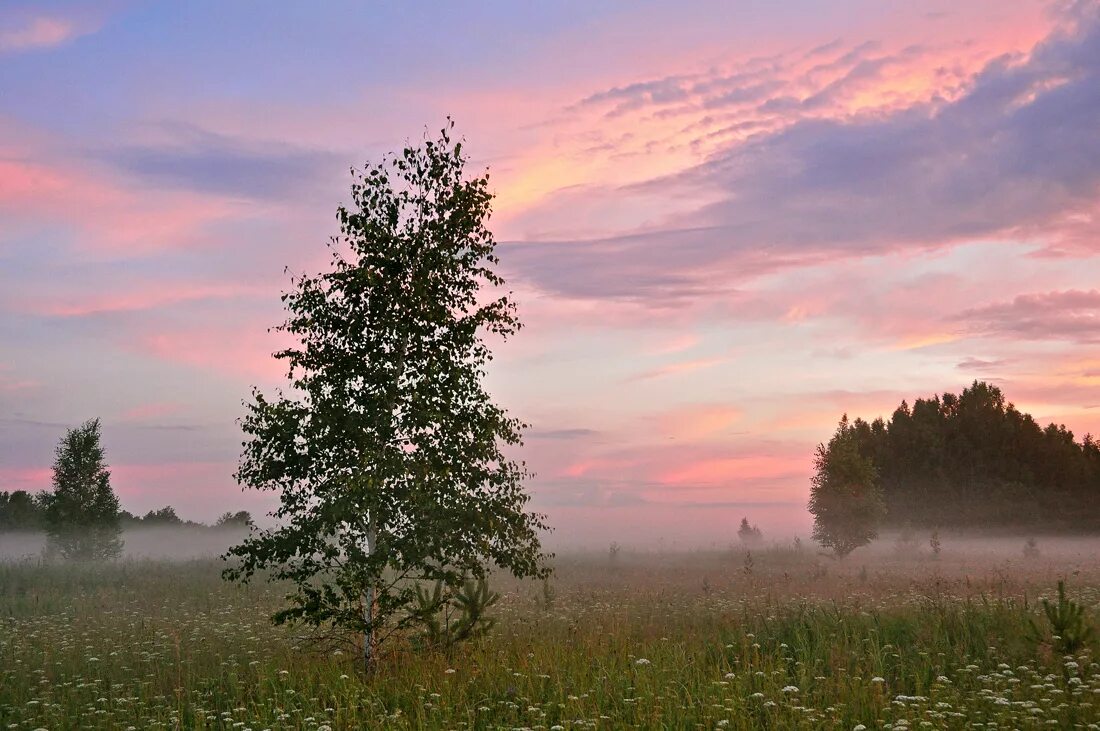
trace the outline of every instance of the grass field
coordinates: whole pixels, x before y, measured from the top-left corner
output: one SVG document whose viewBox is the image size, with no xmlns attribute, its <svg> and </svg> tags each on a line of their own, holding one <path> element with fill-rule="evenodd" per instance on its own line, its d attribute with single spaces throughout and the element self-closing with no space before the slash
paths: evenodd
<svg viewBox="0 0 1100 731">
<path fill-rule="evenodd" d="M 353 654 L 297 648 L 294 632 L 270 625 L 266 616 L 279 604 L 279 588 L 263 584 L 240 589 L 220 582 L 218 561 L 128 562 L 92 570 L 23 562 L 0 564 L 0 729 L 120 728 L 281 729 L 428 728 L 728 728 L 916 729 L 931 728 L 1100 728 L 1100 667 L 1089 650 L 1063 657 L 1029 634 L 1029 619 L 1046 626 L 1036 598 L 1053 595 L 1057 578 L 1067 577 L 1071 595 L 1086 606 L 1094 623 L 1100 595 L 1100 569 L 1094 553 L 1075 549 L 1028 560 L 1017 555 L 952 552 L 949 541 L 942 558 L 896 557 L 885 547 L 838 562 L 790 546 L 760 549 L 747 562 L 744 550 L 672 554 L 629 553 L 558 557 L 555 576 L 548 585 L 499 580 L 498 625 L 489 637 L 447 653 L 414 652 L 407 643 L 393 642 L 376 674 L 364 678 Z"/>
</svg>

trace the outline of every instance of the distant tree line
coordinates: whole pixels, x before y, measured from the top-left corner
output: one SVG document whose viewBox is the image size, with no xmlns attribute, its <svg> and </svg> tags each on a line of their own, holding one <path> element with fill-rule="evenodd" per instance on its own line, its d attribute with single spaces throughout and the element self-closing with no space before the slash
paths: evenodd
<svg viewBox="0 0 1100 731">
<path fill-rule="evenodd" d="M 31 531 L 44 529 L 46 524 L 45 509 L 43 495 L 50 494 L 43 492 L 33 494 L 25 490 L 0 491 L 0 531 Z M 166 506 L 158 510 L 151 510 L 143 515 L 135 515 L 125 510 L 119 510 L 118 519 L 123 527 L 151 526 L 226 527 L 247 526 L 252 523 L 252 516 L 248 511 L 226 512 L 212 525 L 180 518 L 172 506 Z"/>
<path fill-rule="evenodd" d="M 123 527 L 139 525 L 160 526 L 199 526 L 203 524 L 182 520 L 170 505 L 139 517 L 120 509 L 119 502 L 110 484 L 110 475 L 101 441 L 101 425 L 97 418 L 67 431 L 58 443 L 53 471 L 53 490 L 31 494 L 23 490 L 11 492 L 0 491 L 0 531 L 41 530 L 47 534 L 46 557 L 83 561 L 100 561 L 118 557 L 123 552 Z M 251 516 L 246 510 L 235 513 L 224 513 L 214 527 L 252 526 Z"/>
<path fill-rule="evenodd" d="M 903 400 L 887 422 L 880 418 L 870 422 L 857 418 L 837 433 L 850 429 L 850 435 L 828 446 L 837 449 L 852 443 L 861 458 L 866 459 L 885 506 L 885 526 L 1012 528 L 1022 527 L 1061 530 L 1100 530 L 1100 444 L 1089 434 L 1080 441 L 1063 425 L 1040 426 L 1033 417 L 1007 402 L 999 387 L 977 381 L 957 395 L 949 393 L 916 400 L 911 406 Z"/>
</svg>

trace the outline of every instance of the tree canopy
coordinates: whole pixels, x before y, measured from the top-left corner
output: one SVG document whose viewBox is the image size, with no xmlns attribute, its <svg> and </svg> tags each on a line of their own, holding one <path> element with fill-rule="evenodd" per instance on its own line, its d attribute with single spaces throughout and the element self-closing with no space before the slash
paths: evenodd
<svg viewBox="0 0 1100 731">
<path fill-rule="evenodd" d="M 24 490 L 0 491 L 0 531 L 9 530 L 34 530 L 41 529 L 44 520 L 40 503 L 32 494 Z"/>
<path fill-rule="evenodd" d="M 295 277 L 293 290 L 282 297 L 289 314 L 282 328 L 297 344 L 275 355 L 287 364 L 293 391 L 270 398 L 255 390 L 242 423 L 247 437 L 237 476 L 244 487 L 278 492 L 277 527 L 257 531 L 230 552 L 229 579 L 246 579 L 262 568 L 293 586 L 289 604 L 274 619 L 329 625 L 364 633 L 368 655 L 381 627 L 403 627 L 419 581 L 438 581 L 455 589 L 495 565 L 522 577 L 545 573 L 537 533 L 545 528 L 542 516 L 526 511 L 525 469 L 503 450 L 520 445 L 522 424 L 494 403 L 482 384 L 491 355 L 485 337 L 506 338 L 520 327 L 510 296 L 496 292 L 504 283 L 496 271 L 495 241 L 486 226 L 492 201 L 487 175 L 466 178 L 464 153 L 449 124 L 439 135 L 354 174 L 350 205 L 337 209 L 341 234 L 330 242 L 331 270 L 317 275 Z"/>
<path fill-rule="evenodd" d="M 1063 424 L 1042 426 L 1030 415 L 1018 410 L 995 385 L 977 381 L 957 395 L 950 393 L 917 399 L 911 406 L 903 400 L 888 420 L 856 420 L 851 424 L 859 454 L 870 460 L 878 476 L 887 508 L 886 522 L 895 525 L 998 528 L 1035 527 L 1057 530 L 1100 530 L 1100 445 L 1088 434 L 1079 442 Z"/>
<path fill-rule="evenodd" d="M 110 473 L 105 462 L 105 453 L 100 441 L 101 431 L 99 419 L 94 419 L 67 431 L 58 445 L 53 470 L 53 492 L 41 493 L 42 512 L 48 537 L 48 552 L 73 560 L 102 560 L 114 558 L 121 554 L 123 544 L 119 519 L 119 504 L 110 484 Z"/>
<path fill-rule="evenodd" d="M 883 516 L 884 508 L 876 470 L 870 459 L 860 453 L 855 429 L 844 416 L 829 442 L 818 446 L 814 460 L 815 472 L 811 482 L 811 491 L 808 509 L 814 517 L 813 538 L 826 548 L 832 549 L 837 556 L 843 557 L 874 539 Z"/>
</svg>

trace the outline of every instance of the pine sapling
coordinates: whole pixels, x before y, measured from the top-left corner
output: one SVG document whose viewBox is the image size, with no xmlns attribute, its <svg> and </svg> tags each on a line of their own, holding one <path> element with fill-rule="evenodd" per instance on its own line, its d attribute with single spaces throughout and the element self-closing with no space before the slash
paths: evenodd
<svg viewBox="0 0 1100 731">
<path fill-rule="evenodd" d="M 1051 647 L 1060 654 L 1075 654 L 1093 641 L 1095 631 L 1087 619 L 1084 606 L 1068 598 L 1066 594 L 1064 580 L 1059 580 L 1057 585 L 1058 593 L 1057 603 L 1053 603 L 1044 598 L 1042 604 L 1049 625 Z M 1029 619 L 1033 638 L 1043 642 L 1046 638 L 1033 619 Z"/>
</svg>

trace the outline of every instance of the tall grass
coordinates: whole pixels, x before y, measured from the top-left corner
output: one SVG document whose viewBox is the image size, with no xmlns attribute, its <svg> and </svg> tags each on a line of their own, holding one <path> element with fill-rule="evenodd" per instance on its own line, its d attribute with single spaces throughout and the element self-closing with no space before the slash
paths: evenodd
<svg viewBox="0 0 1100 731">
<path fill-rule="evenodd" d="M 742 551 L 668 555 L 631 554 L 563 557 L 551 586 L 498 580 L 497 627 L 490 636 L 447 652 L 419 652 L 400 642 L 393 643 L 376 674 L 363 676 L 353 655 L 298 648 L 293 631 L 272 627 L 266 618 L 281 601 L 278 586 L 234 587 L 220 581 L 218 562 L 124 563 L 98 568 L 0 564 L 0 728 L 356 729 L 361 728 L 824 728 L 1074 728 L 1100 723 L 1100 670 L 1089 649 L 1071 657 L 1058 656 L 1028 633 L 1031 618 L 1041 623 L 1036 596 L 1051 596 L 1060 567 L 956 562 L 837 563 L 787 549 L 755 551 L 751 575 L 743 570 Z M 1095 622 L 1100 569 L 1085 560 L 1069 586 Z"/>
</svg>

